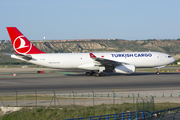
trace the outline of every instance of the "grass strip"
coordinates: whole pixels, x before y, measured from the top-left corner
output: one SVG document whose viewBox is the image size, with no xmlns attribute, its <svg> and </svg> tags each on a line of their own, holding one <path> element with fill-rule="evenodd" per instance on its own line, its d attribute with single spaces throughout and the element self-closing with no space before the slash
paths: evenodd
<svg viewBox="0 0 180 120">
<path fill-rule="evenodd" d="M 109 105 L 105 104 L 93 106 L 73 106 L 51 107 L 47 107 L 29 108 L 24 108 L 18 111 L 7 114 L 0 117 L 0 120 L 40 120 L 50 120 L 65 119 L 82 117 L 95 116 L 108 114 L 123 113 L 121 112 L 133 111 L 133 104 L 129 103 L 125 103 L 123 104 L 118 104 L 114 105 L 110 104 Z M 155 111 L 180 106 L 180 103 L 155 103 Z"/>
</svg>

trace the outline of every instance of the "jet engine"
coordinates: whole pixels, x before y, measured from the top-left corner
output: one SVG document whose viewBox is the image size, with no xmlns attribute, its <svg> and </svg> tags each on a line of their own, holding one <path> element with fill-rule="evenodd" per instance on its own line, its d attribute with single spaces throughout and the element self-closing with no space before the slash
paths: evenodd
<svg viewBox="0 0 180 120">
<path fill-rule="evenodd" d="M 128 74 L 136 72 L 135 71 L 135 65 L 130 64 L 128 65 L 121 65 L 114 68 L 114 72 L 119 73 L 127 73 L 125 74 L 129 73 Z"/>
</svg>

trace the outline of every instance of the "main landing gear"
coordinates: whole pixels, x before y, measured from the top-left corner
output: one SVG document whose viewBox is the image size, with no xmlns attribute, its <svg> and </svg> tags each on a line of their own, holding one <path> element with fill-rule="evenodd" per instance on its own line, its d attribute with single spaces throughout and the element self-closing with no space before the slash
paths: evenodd
<svg viewBox="0 0 180 120">
<path fill-rule="evenodd" d="M 156 74 L 159 75 L 160 73 L 159 74 L 160 69 L 158 67 L 157 70 Z"/>
<path fill-rule="evenodd" d="M 105 76 L 105 73 L 103 72 L 97 73 L 99 72 L 90 71 L 92 72 L 86 72 L 86 76 L 93 76 L 97 77 L 101 76 Z"/>
</svg>

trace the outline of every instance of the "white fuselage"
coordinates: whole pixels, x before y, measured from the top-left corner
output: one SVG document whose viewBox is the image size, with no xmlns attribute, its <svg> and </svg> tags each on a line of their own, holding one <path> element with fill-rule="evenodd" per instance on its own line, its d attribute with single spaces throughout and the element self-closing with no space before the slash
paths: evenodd
<svg viewBox="0 0 180 120">
<path fill-rule="evenodd" d="M 48 53 L 46 54 L 29 54 L 31 55 L 33 59 L 27 62 L 52 68 L 74 69 L 96 70 L 99 70 L 99 66 L 97 66 L 95 65 L 95 61 L 91 58 L 90 57 L 89 53 Z M 110 52 L 102 53 L 104 52 L 100 53 L 93 53 L 98 57 L 99 57 L 110 60 L 119 62 L 124 63 L 135 65 L 136 68 L 143 67 L 143 68 L 147 68 L 151 67 L 158 68 L 164 67 L 169 64 L 174 62 L 176 60 L 167 54 L 159 52 Z M 11 55 L 12 58 L 20 59 L 26 61 L 23 59 L 19 58 L 14 55 Z"/>
</svg>

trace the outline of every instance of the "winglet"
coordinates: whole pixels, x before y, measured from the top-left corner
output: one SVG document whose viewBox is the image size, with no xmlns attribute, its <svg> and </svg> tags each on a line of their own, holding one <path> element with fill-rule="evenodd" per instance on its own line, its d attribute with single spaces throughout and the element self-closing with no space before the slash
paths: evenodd
<svg viewBox="0 0 180 120">
<path fill-rule="evenodd" d="M 89 53 L 91 59 L 92 58 L 96 58 L 96 57 L 93 53 Z"/>
</svg>

